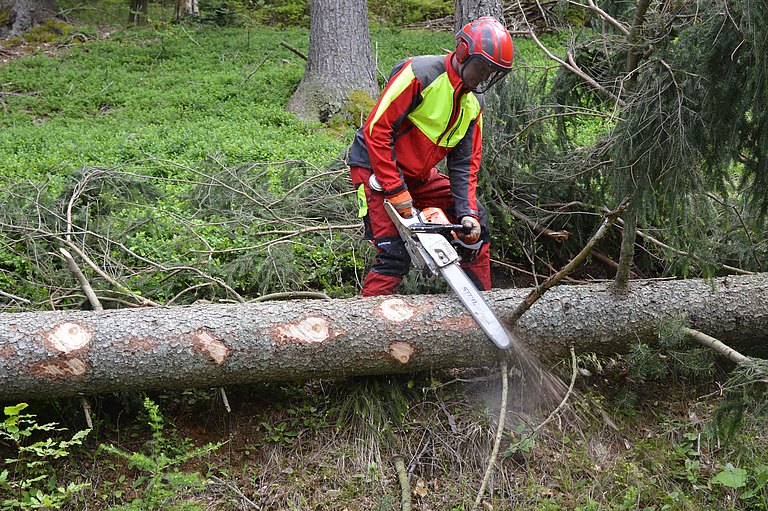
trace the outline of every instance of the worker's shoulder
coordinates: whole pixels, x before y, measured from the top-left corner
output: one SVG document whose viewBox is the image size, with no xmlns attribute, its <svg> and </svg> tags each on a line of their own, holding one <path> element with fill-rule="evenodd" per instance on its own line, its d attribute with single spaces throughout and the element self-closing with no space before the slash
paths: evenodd
<svg viewBox="0 0 768 511">
<path fill-rule="evenodd" d="M 433 70 L 437 72 L 445 72 L 446 68 L 446 55 L 424 55 L 420 56 L 412 57 L 412 65 L 415 71 L 426 71 Z"/>
<path fill-rule="evenodd" d="M 446 72 L 446 55 L 423 55 L 421 56 L 412 57 L 411 64 L 415 76 L 423 83 L 432 81 L 440 75 Z"/>
</svg>

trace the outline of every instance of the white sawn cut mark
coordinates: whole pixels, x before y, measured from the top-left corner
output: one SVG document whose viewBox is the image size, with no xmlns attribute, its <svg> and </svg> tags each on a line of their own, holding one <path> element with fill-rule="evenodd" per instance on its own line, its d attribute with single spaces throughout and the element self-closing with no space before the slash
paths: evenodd
<svg viewBox="0 0 768 511">
<path fill-rule="evenodd" d="M 390 355 L 396 360 L 402 364 L 408 363 L 410 359 L 414 352 L 413 346 L 407 342 L 397 341 L 390 344 L 389 351 Z"/>
<path fill-rule="evenodd" d="M 416 314 L 415 309 L 407 304 L 401 299 L 397 298 L 385 300 L 379 304 L 378 308 L 381 316 L 390 321 L 398 323 L 408 320 Z"/>
<path fill-rule="evenodd" d="M 65 322 L 58 325 L 45 335 L 46 343 L 51 347 L 63 353 L 68 353 L 82 348 L 89 344 L 94 337 L 90 330 L 77 323 L 71 322 Z"/>
<path fill-rule="evenodd" d="M 282 325 L 277 328 L 279 335 L 287 340 L 311 344 L 324 342 L 331 337 L 331 331 L 329 323 L 325 318 L 319 317 L 308 317 L 298 322 Z"/>
<path fill-rule="evenodd" d="M 195 346 L 209 356 L 217 365 L 221 365 L 225 361 L 229 354 L 229 348 L 222 341 L 218 339 L 207 330 L 203 330 L 196 332 L 193 336 Z"/>
</svg>

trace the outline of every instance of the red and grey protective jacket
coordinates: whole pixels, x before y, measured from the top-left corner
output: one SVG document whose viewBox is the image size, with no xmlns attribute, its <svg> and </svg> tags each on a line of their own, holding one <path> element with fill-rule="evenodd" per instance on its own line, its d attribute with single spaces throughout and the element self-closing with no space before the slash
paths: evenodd
<svg viewBox="0 0 768 511">
<path fill-rule="evenodd" d="M 387 196 L 408 188 L 404 179 L 422 181 L 427 179 L 433 167 L 445 157 L 457 218 L 467 215 L 479 216 L 475 194 L 482 153 L 482 120 L 483 98 L 464 87 L 461 79 L 450 64 L 452 53 L 446 56 L 422 56 L 409 58 L 396 65 L 380 98 L 363 127 L 357 133 L 348 155 L 347 165 L 371 168 Z"/>
</svg>

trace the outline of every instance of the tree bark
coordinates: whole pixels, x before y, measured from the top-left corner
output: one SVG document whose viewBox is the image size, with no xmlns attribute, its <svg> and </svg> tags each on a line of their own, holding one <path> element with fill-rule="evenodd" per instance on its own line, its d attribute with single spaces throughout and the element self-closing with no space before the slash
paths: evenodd
<svg viewBox="0 0 768 511">
<path fill-rule="evenodd" d="M 493 365 L 500 353 L 451 294 L 251 303 L 245 304 L 111 310 L 85 312 L 0 313 L 0 400 L 25 399 L 155 388 L 193 388 L 266 381 L 288 381 Z M 655 343 L 659 322 L 670 318 L 685 317 L 690 327 L 715 337 L 741 352 L 756 352 L 768 345 L 768 273 L 703 280 L 653 281 L 634 282 L 626 295 L 618 296 L 611 292 L 609 283 L 578 286 L 562 286 L 552 289 L 521 317 L 512 330 L 527 346 L 544 357 L 568 356 L 571 344 L 579 352 L 622 353 L 638 342 Z M 516 289 L 487 292 L 485 297 L 502 318 L 508 317 L 530 290 Z"/>
<path fill-rule="evenodd" d="M 501 0 L 454 0 L 454 34 L 458 32 L 464 25 L 482 16 L 492 16 L 503 22 L 503 8 Z"/>
<path fill-rule="evenodd" d="M 342 110 L 351 92 L 359 90 L 373 97 L 378 95 L 378 87 L 375 76 L 367 14 L 367 0 L 311 0 L 311 9 L 309 53 L 304 76 L 286 108 L 302 117 L 325 122 Z"/>
<path fill-rule="evenodd" d="M 59 11 L 56 0 L 0 0 L 0 37 L 11 36 L 17 36 L 22 34 L 31 28 L 56 15 Z"/>
<path fill-rule="evenodd" d="M 630 275 L 634 261 L 634 253 L 637 230 L 637 211 L 635 207 L 631 206 L 627 213 L 627 218 L 624 224 L 620 253 L 617 271 L 614 280 L 614 288 L 616 292 L 623 293 L 628 289 Z"/>
</svg>

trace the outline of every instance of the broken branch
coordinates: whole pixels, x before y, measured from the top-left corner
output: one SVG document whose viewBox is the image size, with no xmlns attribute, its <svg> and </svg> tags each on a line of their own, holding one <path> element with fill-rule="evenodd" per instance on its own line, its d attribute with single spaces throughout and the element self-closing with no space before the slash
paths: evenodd
<svg viewBox="0 0 768 511">
<path fill-rule="evenodd" d="M 88 280 L 81 270 L 77 265 L 72 256 L 67 250 L 61 247 L 59 249 L 66 261 L 68 269 L 75 275 L 93 310 L 103 310 L 103 307 Z"/>
<path fill-rule="evenodd" d="M 603 223 L 581 251 L 560 271 L 535 288 L 522 303 L 521 302 L 511 315 L 509 321 L 512 323 L 516 322 L 547 290 L 556 285 L 584 261 L 591 252 L 596 243 L 605 235 L 609 227 L 616 221 L 619 216 L 626 208 L 629 202 L 626 197 L 617 208 L 606 215 Z"/>
<path fill-rule="evenodd" d="M 682 331 L 692 339 L 701 344 L 712 349 L 737 364 L 742 364 L 747 363 L 750 359 L 717 339 L 701 332 L 687 327 L 683 327 Z"/>
</svg>

